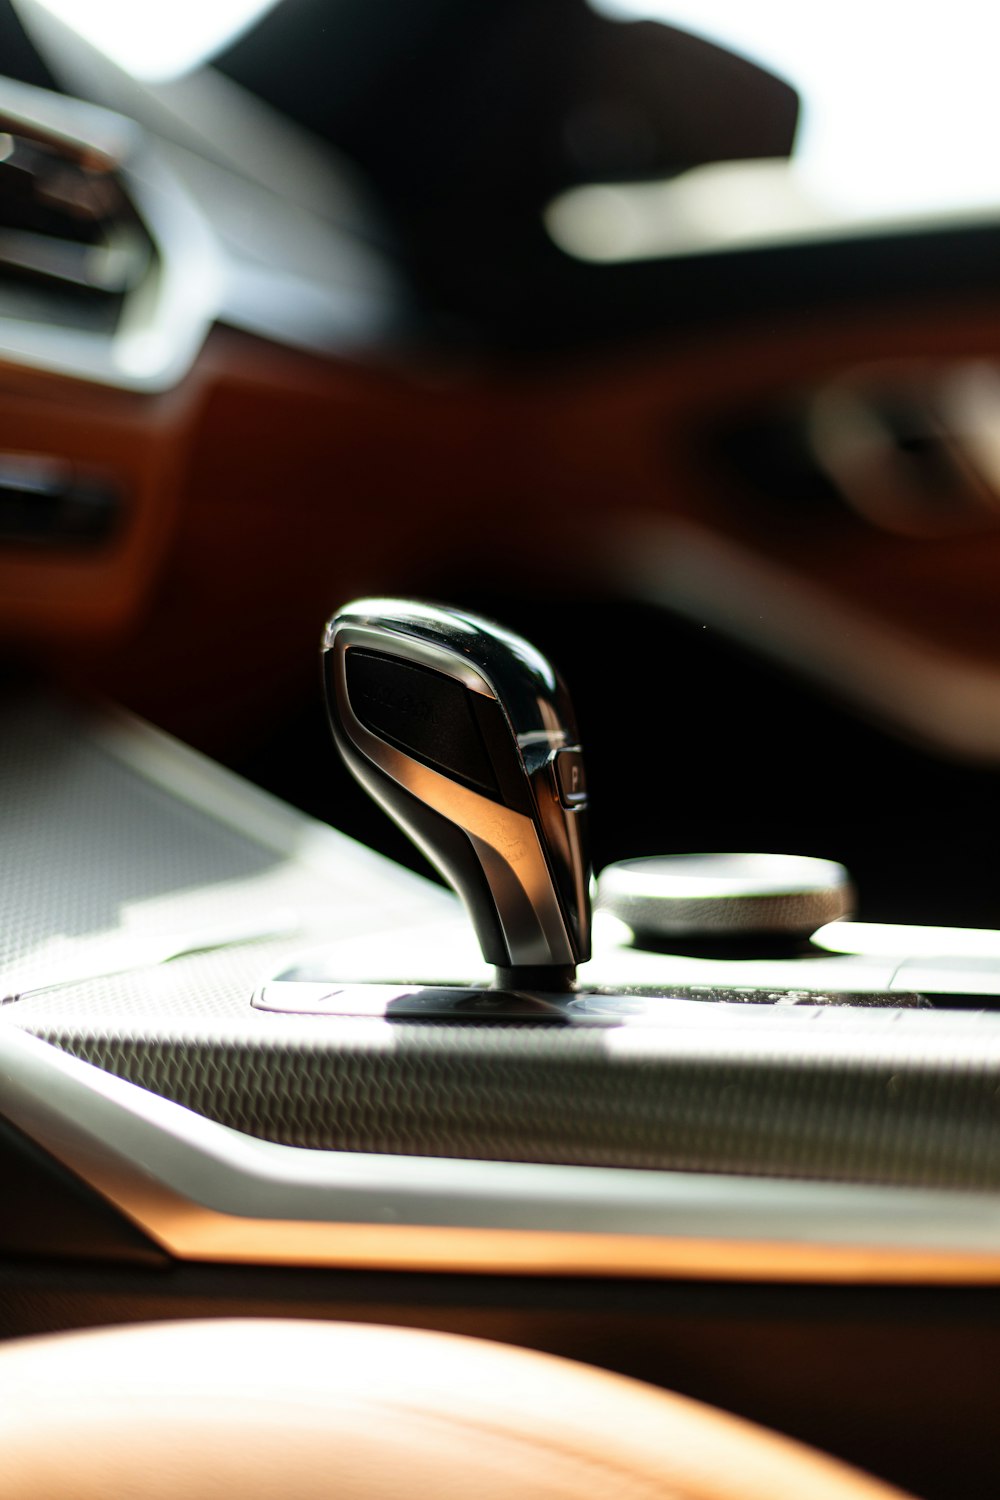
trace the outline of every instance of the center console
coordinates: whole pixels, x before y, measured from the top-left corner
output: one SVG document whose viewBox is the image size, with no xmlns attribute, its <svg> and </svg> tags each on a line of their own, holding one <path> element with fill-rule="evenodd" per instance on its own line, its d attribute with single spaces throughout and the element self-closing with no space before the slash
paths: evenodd
<svg viewBox="0 0 1000 1500">
<path fill-rule="evenodd" d="M 396 815 L 415 824 L 479 916 L 474 928 L 451 893 L 305 817 L 137 720 L 38 697 L 8 701 L 1 743 L 6 883 L 1 1028 L 4 1119 L 173 1258 L 315 1265 L 789 1279 L 982 1282 L 1000 1272 L 996 1093 L 1000 1060 L 996 934 L 850 923 L 847 876 L 823 862 L 725 857 L 625 862 L 601 873 L 591 951 L 583 766 L 568 702 L 547 662 L 515 636 L 483 638 L 486 623 L 454 616 L 445 642 L 439 613 L 396 615 L 357 608 L 326 635 L 335 731 Z M 508 703 L 530 681 L 546 689 L 532 701 L 547 727 L 524 726 Z M 457 705 L 486 724 L 465 742 L 442 716 Z M 473 744 L 490 752 L 477 772 L 486 792 L 453 757 Z M 369 665 L 399 662 L 404 646 L 421 659 L 383 680 Z M 448 832 L 460 814 L 473 831 L 465 849 Z M 434 678 L 444 665 L 454 700 L 447 711 Z M 533 864 L 510 833 L 536 839 Z M 345 659 L 353 649 L 365 658 L 360 677 Z"/>
</svg>

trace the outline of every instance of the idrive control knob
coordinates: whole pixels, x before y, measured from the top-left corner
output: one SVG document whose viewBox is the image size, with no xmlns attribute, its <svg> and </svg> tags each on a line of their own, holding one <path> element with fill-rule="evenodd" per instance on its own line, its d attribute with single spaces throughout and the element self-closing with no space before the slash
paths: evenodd
<svg viewBox="0 0 1000 1500">
<path fill-rule="evenodd" d="M 607 866 L 597 881 L 597 906 L 624 921 L 640 941 L 752 938 L 764 936 L 805 939 L 825 924 L 851 915 L 856 897 L 847 870 L 836 862 L 811 857 L 768 854 L 723 853 L 635 858 Z"/>
<path fill-rule="evenodd" d="M 534 646 L 496 624 L 457 610 L 394 599 L 365 599 L 346 606 L 327 623 L 323 644 L 326 700 L 333 737 L 351 772 L 432 861 L 465 901 L 484 955 L 504 988 L 564 989 L 572 983 L 576 965 L 590 957 L 590 869 L 586 823 L 587 795 L 582 752 L 570 699 L 555 670 Z"/>
</svg>

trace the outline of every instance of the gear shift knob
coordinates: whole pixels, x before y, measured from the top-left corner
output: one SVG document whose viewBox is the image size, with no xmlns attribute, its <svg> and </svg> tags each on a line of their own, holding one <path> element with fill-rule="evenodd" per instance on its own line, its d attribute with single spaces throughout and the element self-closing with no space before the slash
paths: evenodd
<svg viewBox="0 0 1000 1500">
<path fill-rule="evenodd" d="M 392 599 L 365 599 L 346 606 L 327 624 L 323 646 L 326 701 L 334 739 L 351 772 L 435 864 L 465 902 L 486 960 L 498 968 L 498 983 L 506 989 L 565 989 L 572 983 L 576 965 L 590 955 L 590 876 L 583 763 L 571 702 L 556 672 L 531 644 L 487 620 L 455 610 Z"/>
</svg>

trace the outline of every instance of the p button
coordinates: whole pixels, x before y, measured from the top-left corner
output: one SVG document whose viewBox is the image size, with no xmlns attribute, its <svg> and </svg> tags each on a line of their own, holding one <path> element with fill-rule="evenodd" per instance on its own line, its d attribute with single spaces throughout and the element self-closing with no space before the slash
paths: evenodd
<svg viewBox="0 0 1000 1500">
<path fill-rule="evenodd" d="M 563 806 L 570 810 L 583 807 L 587 802 L 587 792 L 582 751 L 576 747 L 558 750 L 553 761 L 560 800 Z"/>
</svg>

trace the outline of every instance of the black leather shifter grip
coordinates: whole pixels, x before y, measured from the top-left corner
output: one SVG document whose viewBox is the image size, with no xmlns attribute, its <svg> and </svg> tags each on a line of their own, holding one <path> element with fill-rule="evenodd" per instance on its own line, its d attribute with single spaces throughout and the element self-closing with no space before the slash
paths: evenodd
<svg viewBox="0 0 1000 1500">
<path fill-rule="evenodd" d="M 495 797 L 500 791 L 471 704 L 472 694 L 459 682 L 432 669 L 355 649 L 347 653 L 345 667 L 349 700 L 363 725 L 415 758 Z"/>
<path fill-rule="evenodd" d="M 324 640 L 324 672 L 329 716 L 335 741 L 351 771 L 438 867 L 465 901 L 487 960 L 503 972 L 504 982 L 559 989 L 570 982 L 575 965 L 590 955 L 590 885 L 582 756 L 569 697 L 551 665 L 528 643 L 488 621 L 462 612 L 397 600 L 362 600 L 341 610 L 328 624 Z"/>
</svg>

